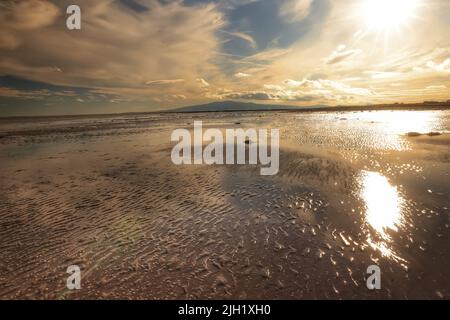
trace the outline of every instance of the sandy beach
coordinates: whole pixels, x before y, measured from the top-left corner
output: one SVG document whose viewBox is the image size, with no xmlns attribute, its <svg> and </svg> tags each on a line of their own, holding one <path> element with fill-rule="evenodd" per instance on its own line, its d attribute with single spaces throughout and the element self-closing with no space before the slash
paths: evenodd
<svg viewBox="0 0 450 320">
<path fill-rule="evenodd" d="M 246 112 L 183 114 L 160 114 L 0 119 L 0 299 L 334 299 L 450 299 L 450 111 L 438 111 L 321 112 L 309 113 L 281 112 Z M 257 166 L 175 166 L 170 159 L 172 130 L 179 128 L 191 129 L 194 120 L 202 120 L 206 128 L 278 128 L 281 134 L 280 171 L 276 176 L 261 176 Z M 67 268 L 71 265 L 79 265 L 82 271 L 82 290 L 71 291 L 66 288 Z M 382 273 L 382 290 L 371 291 L 366 288 L 367 268 L 371 265 L 379 265 Z M 407 132 L 419 132 L 421 136 L 407 136 Z M 435 136 L 428 136 L 429 132 L 440 132 Z"/>
</svg>

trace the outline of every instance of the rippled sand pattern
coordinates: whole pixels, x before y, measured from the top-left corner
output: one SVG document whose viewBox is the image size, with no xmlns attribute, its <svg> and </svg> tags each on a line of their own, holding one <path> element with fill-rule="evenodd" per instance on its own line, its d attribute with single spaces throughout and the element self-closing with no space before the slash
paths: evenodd
<svg viewBox="0 0 450 320">
<path fill-rule="evenodd" d="M 399 130 L 389 121 L 393 116 L 362 112 L 337 114 L 247 113 L 183 115 L 152 115 L 28 120 L 0 120 L 0 298 L 62 299 L 113 298 L 156 299 L 234 298 L 238 299 L 369 298 L 450 298 L 449 208 L 450 202 L 450 160 L 449 145 L 450 112 L 431 113 L 405 112 L 393 115 L 398 119 L 407 114 L 412 130 L 404 124 Z M 174 166 L 170 159 L 170 134 L 174 128 L 191 128 L 195 119 L 213 127 L 233 127 L 280 128 L 282 133 L 280 172 L 276 177 L 260 177 L 258 168 L 251 166 Z M 366 288 L 367 266 L 378 264 L 382 271 L 382 290 L 372 292 Z M 82 268 L 82 289 L 74 291 L 66 290 L 67 266 L 76 264 Z M 422 130 L 443 132 L 443 136 L 408 138 L 403 133 Z"/>
</svg>

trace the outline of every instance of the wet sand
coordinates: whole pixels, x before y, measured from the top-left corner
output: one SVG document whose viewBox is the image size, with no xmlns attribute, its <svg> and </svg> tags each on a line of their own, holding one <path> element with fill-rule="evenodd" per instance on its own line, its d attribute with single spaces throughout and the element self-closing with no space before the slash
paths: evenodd
<svg viewBox="0 0 450 320">
<path fill-rule="evenodd" d="M 282 112 L 148 115 L 22 119 L 0 119 L 0 299 L 268 299 L 450 299 L 450 211 L 450 111 L 381 111 L 299 114 Z M 276 177 L 261 177 L 256 166 L 174 166 L 170 158 L 172 129 L 191 128 L 194 120 L 202 120 L 205 126 L 224 128 L 280 128 L 281 134 L 280 172 Z M 382 290 L 371 291 L 366 288 L 367 266 L 379 264 L 382 274 Z M 80 265 L 82 272 L 82 289 L 74 291 L 66 290 L 67 266 Z M 441 132 L 440 136 L 407 137 L 406 133 L 413 132 Z"/>
</svg>

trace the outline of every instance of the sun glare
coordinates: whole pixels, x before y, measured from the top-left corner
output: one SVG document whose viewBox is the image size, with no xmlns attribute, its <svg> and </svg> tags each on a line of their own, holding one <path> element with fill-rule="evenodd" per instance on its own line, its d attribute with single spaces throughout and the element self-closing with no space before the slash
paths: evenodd
<svg viewBox="0 0 450 320">
<path fill-rule="evenodd" d="M 403 218 L 402 213 L 403 200 L 400 195 L 396 187 L 391 185 L 385 177 L 376 172 L 363 171 L 361 178 L 362 186 L 361 195 L 366 204 L 366 221 L 377 233 L 377 241 L 369 235 L 368 244 L 375 249 L 379 250 L 384 256 L 390 257 L 395 260 L 399 261 L 404 260 L 396 255 L 391 248 L 391 238 L 389 232 L 398 232 L 398 227 L 402 225 Z"/>
<path fill-rule="evenodd" d="M 402 26 L 406 25 L 416 16 L 421 0 L 364 0 L 360 8 L 360 15 L 366 24 L 368 29 L 375 31 L 379 31 L 388 32 L 394 30 L 399 30 Z"/>
</svg>

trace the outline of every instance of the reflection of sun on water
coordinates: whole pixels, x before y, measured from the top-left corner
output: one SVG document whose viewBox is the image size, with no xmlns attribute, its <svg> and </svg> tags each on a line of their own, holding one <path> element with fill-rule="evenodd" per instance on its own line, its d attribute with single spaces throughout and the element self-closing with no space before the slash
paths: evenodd
<svg viewBox="0 0 450 320">
<path fill-rule="evenodd" d="M 406 111 L 379 111 L 375 112 L 369 112 L 355 113 L 354 118 L 356 124 L 361 123 L 364 129 L 370 122 L 370 129 L 372 133 L 372 138 L 371 143 L 378 148 L 382 148 L 392 150 L 409 150 L 411 147 L 409 139 L 405 139 L 405 135 L 410 132 L 416 132 L 424 134 L 434 131 L 442 132 L 443 119 L 441 117 L 440 113 L 431 111 L 422 111 L 418 112 Z"/>
<path fill-rule="evenodd" d="M 373 113 L 365 113 L 360 117 L 367 121 L 373 121 L 382 125 L 386 133 L 391 133 L 403 135 L 409 132 L 415 131 L 413 132 L 427 133 L 431 131 L 437 130 L 441 122 L 439 114 L 431 111 L 418 112 L 404 111 L 381 111 Z"/>
<path fill-rule="evenodd" d="M 361 196 L 365 202 L 366 206 L 366 222 L 376 231 L 380 241 L 376 241 L 369 237 L 368 241 L 370 246 L 380 251 L 384 256 L 391 257 L 395 259 L 401 259 L 395 255 L 389 247 L 391 240 L 387 230 L 396 232 L 402 223 L 402 210 L 403 200 L 398 193 L 397 188 L 391 185 L 385 177 L 375 172 L 369 172 L 363 171 L 361 179 L 362 188 L 361 191 Z"/>
<path fill-rule="evenodd" d="M 362 195 L 367 207 L 366 217 L 367 221 L 383 238 L 387 240 L 388 236 L 385 231 L 386 229 L 390 229 L 394 231 L 398 230 L 397 225 L 400 223 L 401 215 L 400 207 L 401 203 L 401 199 L 398 194 L 396 188 L 390 185 L 387 179 L 378 173 L 374 172 L 365 172 L 363 178 L 363 186 Z"/>
<path fill-rule="evenodd" d="M 400 134 L 404 134 L 408 132 L 413 131 L 424 133 L 427 133 L 432 130 L 432 125 L 436 125 L 436 119 L 435 115 L 431 112 L 416 113 L 412 112 L 392 112 L 386 117 L 388 129 L 395 131 Z"/>
</svg>

